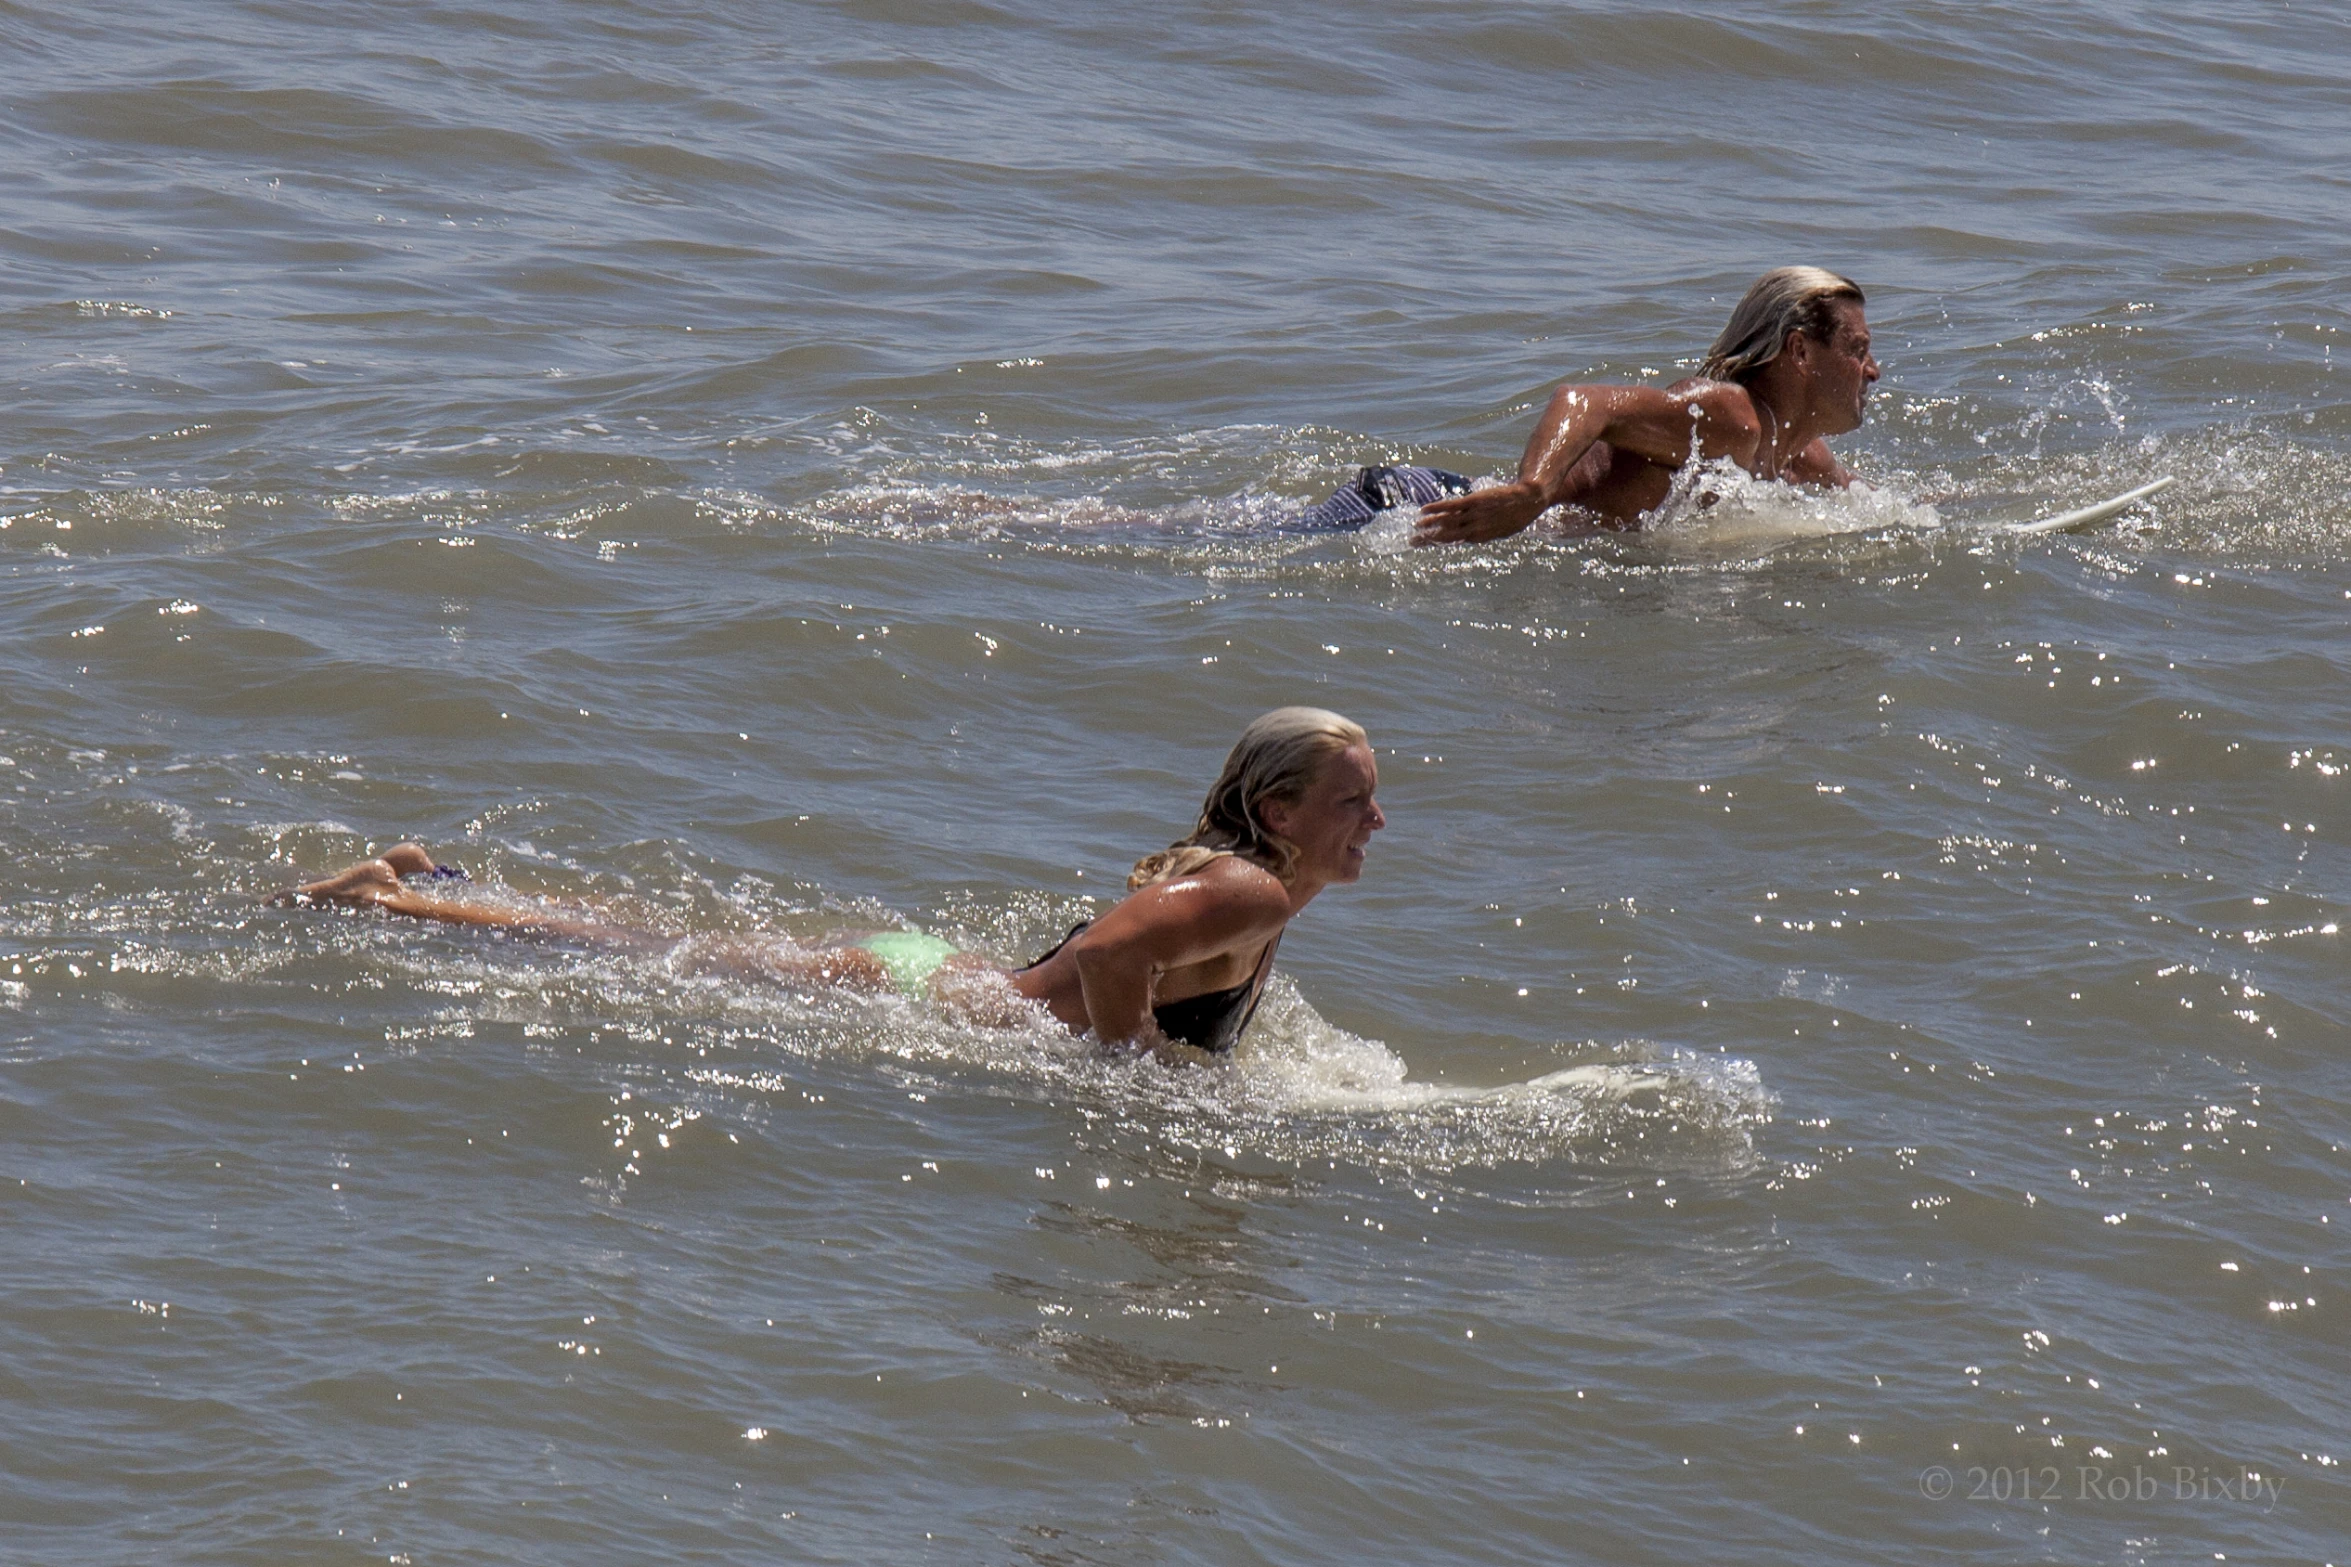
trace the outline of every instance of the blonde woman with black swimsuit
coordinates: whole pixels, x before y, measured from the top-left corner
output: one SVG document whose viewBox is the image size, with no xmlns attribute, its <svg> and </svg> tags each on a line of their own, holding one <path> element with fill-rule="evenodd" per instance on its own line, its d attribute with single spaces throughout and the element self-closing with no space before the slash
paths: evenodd
<svg viewBox="0 0 2351 1567">
<path fill-rule="evenodd" d="M 1205 1060 L 1229 1053 L 1255 1010 L 1287 924 L 1327 886 L 1359 879 L 1369 838 L 1386 824 L 1375 797 L 1378 769 L 1362 728 L 1320 708 L 1288 707 L 1267 713 L 1248 726 L 1227 759 L 1190 836 L 1136 863 L 1126 898 L 1027 966 L 1005 972 L 919 931 L 882 932 L 845 947 L 810 950 L 777 940 L 692 937 L 679 940 L 550 907 L 520 911 L 469 897 L 461 875 L 410 843 L 282 895 L 288 902 L 355 905 L 435 921 L 508 929 L 665 952 L 686 971 L 878 992 L 893 988 L 935 1001 L 978 1022 L 1013 1022 L 1020 1001 L 1040 1005 L 1066 1028 L 1108 1046 L 1153 1051 L 1168 1059 Z"/>
</svg>

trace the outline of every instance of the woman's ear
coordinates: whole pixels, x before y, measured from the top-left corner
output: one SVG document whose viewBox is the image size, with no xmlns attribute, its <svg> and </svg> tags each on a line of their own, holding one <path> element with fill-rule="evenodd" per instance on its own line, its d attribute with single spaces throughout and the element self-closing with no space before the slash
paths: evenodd
<svg viewBox="0 0 2351 1567">
<path fill-rule="evenodd" d="M 1263 827 L 1276 835 L 1286 839 L 1291 835 L 1289 830 L 1296 803 L 1273 798 L 1267 798 L 1260 801 L 1254 813 Z"/>
</svg>

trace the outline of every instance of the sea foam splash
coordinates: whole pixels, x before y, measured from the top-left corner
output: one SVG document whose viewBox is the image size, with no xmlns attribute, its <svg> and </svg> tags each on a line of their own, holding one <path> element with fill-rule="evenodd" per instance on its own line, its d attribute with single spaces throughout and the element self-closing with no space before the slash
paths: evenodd
<svg viewBox="0 0 2351 1567">
<path fill-rule="evenodd" d="M 519 1028 L 526 1039 L 600 1040 L 649 1114 L 649 1093 L 707 1113 L 800 1092 L 812 1067 L 919 1073 L 945 1090 L 1069 1102 L 1170 1149 L 1295 1164 L 1316 1161 L 1427 1171 L 1552 1163 L 1730 1174 L 1757 1166 L 1756 1134 L 1771 1121 L 1775 1102 L 1753 1061 L 1640 1041 L 1558 1043 L 1561 1066 L 1527 1078 L 1474 1084 L 1428 1081 L 1387 1043 L 1348 1032 L 1321 1016 L 1284 973 L 1273 976 L 1243 1046 L 1231 1060 L 1195 1067 L 1099 1054 L 1040 1013 L 1011 1028 L 977 1027 L 925 1002 L 685 973 L 657 950 L 613 951 L 403 921 L 362 911 L 259 909 L 243 895 L 208 888 L 193 899 L 70 900 L 20 924 L 27 978 L 66 977 L 69 960 L 99 984 L 136 984 L 139 975 L 220 986 L 219 1003 L 269 1005 L 284 988 L 365 996 L 391 1047 L 407 1053 L 478 1038 L 483 1026 Z M 994 909 L 960 908 L 949 930 L 964 946 L 996 956 L 1033 949 L 1039 932 L 1061 928 L 1075 901 L 1030 896 Z M 762 896 L 723 923 L 819 942 L 880 910 L 773 906 Z M 494 859 L 474 863 L 484 895 L 505 897 Z"/>
<path fill-rule="evenodd" d="M 418 989 L 447 997 L 451 1017 L 560 1030 L 628 1019 L 649 1068 L 679 1067 L 700 1086 L 759 1097 L 798 1091 L 789 1062 L 848 1061 L 915 1069 L 950 1089 L 1074 1100 L 1168 1146 L 1295 1163 L 1317 1160 L 1429 1170 L 1549 1162 L 1731 1173 L 1755 1165 L 1755 1134 L 1771 1120 L 1775 1101 L 1752 1061 L 1642 1042 L 1560 1044 L 1571 1063 L 1529 1078 L 1475 1085 L 1413 1079 L 1409 1063 L 1386 1043 L 1340 1030 L 1314 1010 L 1285 974 L 1273 977 L 1243 1047 L 1226 1063 L 1170 1067 L 1147 1058 L 1104 1057 L 1041 1014 L 1013 1028 L 981 1028 L 899 995 L 867 996 L 680 975 L 660 959 L 559 953 L 533 956 L 506 943 L 451 962 L 447 945 L 388 929 L 372 945 Z"/>
</svg>

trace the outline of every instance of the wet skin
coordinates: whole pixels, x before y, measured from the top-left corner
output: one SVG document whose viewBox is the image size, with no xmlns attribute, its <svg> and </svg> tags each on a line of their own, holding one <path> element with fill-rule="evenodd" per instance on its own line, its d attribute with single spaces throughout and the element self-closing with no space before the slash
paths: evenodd
<svg viewBox="0 0 2351 1567">
<path fill-rule="evenodd" d="M 1553 506 L 1569 508 L 1572 529 L 1633 529 L 1669 495 L 1675 473 L 1690 461 L 1729 459 L 1756 477 L 1842 488 L 1855 478 L 1831 453 L 1825 440 L 1860 426 L 1869 387 L 1881 377 L 1862 306 L 1847 300 L 1832 305 L 1832 327 L 1825 341 L 1791 331 L 1778 355 L 1743 384 L 1691 379 L 1664 388 L 1593 385 L 1563 385 L 1552 396 L 1527 445 L 1516 480 L 1434 503 L 1423 509 L 1413 537 L 1415 545 L 1485 541 L 1515 534 Z"/>
<path fill-rule="evenodd" d="M 1369 837 L 1386 824 L 1375 798 L 1378 768 L 1368 746 L 1353 746 L 1326 759 L 1297 800 L 1261 800 L 1259 818 L 1299 851 L 1285 875 L 1229 854 L 1194 872 L 1135 891 L 1043 963 L 1006 973 L 969 954 L 950 957 L 931 979 L 931 996 L 978 1022 L 1001 1027 L 1017 1022 L 1022 1002 L 1038 1003 L 1067 1028 L 1108 1045 L 1148 1048 L 1178 1060 L 1200 1055 L 1159 1035 L 1151 1008 L 1247 983 L 1285 927 L 1325 886 L 1359 879 Z M 857 946 L 808 950 L 773 940 L 667 936 L 551 905 L 517 908 L 487 903 L 448 883 L 406 883 L 433 870 L 434 859 L 418 844 L 404 843 L 328 877 L 277 895 L 280 902 L 361 906 L 438 922 L 497 928 L 681 956 L 690 972 L 882 992 L 894 984 L 889 969 L 876 954 Z"/>
<path fill-rule="evenodd" d="M 1264 800 L 1258 809 L 1264 824 L 1296 846 L 1298 853 L 1284 877 L 1236 855 L 1218 858 L 1194 873 L 1144 888 L 1126 899 L 1044 962 L 1010 976 L 1019 993 L 1042 1004 L 1067 1026 L 1107 1040 L 1133 1040 L 1151 1029 L 1150 1008 L 1241 985 L 1257 971 L 1268 946 L 1325 886 L 1359 879 L 1369 837 L 1386 824 L 1375 798 L 1378 768 L 1368 747 L 1355 745 L 1328 758 L 1297 801 Z"/>
</svg>

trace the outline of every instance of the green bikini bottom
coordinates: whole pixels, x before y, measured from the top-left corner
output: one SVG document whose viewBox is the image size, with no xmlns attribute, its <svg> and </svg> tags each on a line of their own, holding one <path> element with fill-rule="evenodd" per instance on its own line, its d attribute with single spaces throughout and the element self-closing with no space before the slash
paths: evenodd
<svg viewBox="0 0 2351 1567">
<path fill-rule="evenodd" d="M 872 953 L 884 964 L 897 988 L 908 995 L 918 997 L 925 995 L 930 978 L 957 950 L 951 943 L 926 933 L 907 931 L 888 931 L 869 936 L 852 944 Z"/>
</svg>

